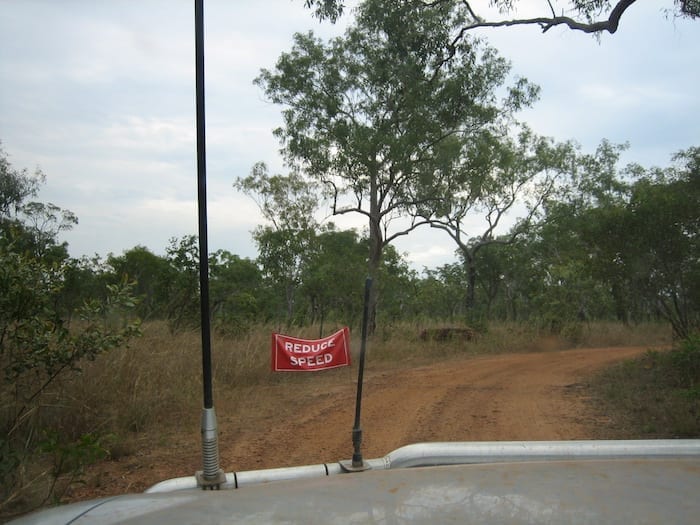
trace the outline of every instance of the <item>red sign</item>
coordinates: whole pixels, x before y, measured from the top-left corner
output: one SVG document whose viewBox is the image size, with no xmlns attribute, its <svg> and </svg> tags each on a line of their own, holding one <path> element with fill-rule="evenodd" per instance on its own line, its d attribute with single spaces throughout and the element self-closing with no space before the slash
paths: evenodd
<svg viewBox="0 0 700 525">
<path fill-rule="evenodd" d="M 316 371 L 350 365 L 349 329 L 345 327 L 332 335 L 318 340 L 306 340 L 278 334 L 272 334 L 272 371 Z"/>
</svg>

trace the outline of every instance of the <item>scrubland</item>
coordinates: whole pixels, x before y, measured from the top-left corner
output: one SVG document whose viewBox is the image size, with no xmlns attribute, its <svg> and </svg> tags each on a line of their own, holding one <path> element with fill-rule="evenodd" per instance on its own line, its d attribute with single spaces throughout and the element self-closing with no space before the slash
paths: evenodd
<svg viewBox="0 0 700 525">
<path fill-rule="evenodd" d="M 80 365 L 81 371 L 64 377 L 45 393 L 39 407 L 32 415 L 31 434 L 42 436 L 41 453 L 23 459 L 14 489 L 5 493 L 0 516 L 7 516 L 43 504 L 60 501 L 69 487 L 81 481 L 84 467 L 93 462 L 136 455 L 143 440 L 160 441 L 167 447 L 169 435 L 186 425 L 197 431 L 202 399 L 201 370 L 201 342 L 199 332 L 172 333 L 164 322 L 148 322 L 142 328 L 142 336 L 132 341 L 129 347 L 116 349 Z M 623 363 L 602 372 L 585 384 L 586 394 L 594 408 L 609 415 L 610 424 L 619 438 L 676 437 L 700 437 L 700 346 L 697 339 L 686 341 L 671 352 L 671 330 L 661 323 L 632 326 L 601 322 L 566 326 L 557 333 L 521 324 L 492 323 L 472 340 L 456 338 L 447 341 L 421 340 L 422 324 L 381 325 L 368 342 L 367 370 L 389 370 L 427 365 L 461 356 L 556 351 L 571 348 L 594 348 L 636 345 L 650 349 L 642 359 Z M 212 341 L 214 396 L 234 412 L 243 404 L 255 404 L 258 411 L 271 411 L 267 396 L 254 394 L 270 386 L 289 383 L 295 396 L 303 396 L 306 388 L 355 381 L 360 343 L 359 328 L 350 332 L 354 361 L 351 367 L 315 374 L 278 374 L 270 371 L 270 337 L 276 326 L 260 326 L 238 335 L 214 334 Z M 308 338 L 319 337 L 319 327 L 313 326 L 284 331 L 290 335 Z M 326 326 L 325 335 L 340 327 Z"/>
</svg>

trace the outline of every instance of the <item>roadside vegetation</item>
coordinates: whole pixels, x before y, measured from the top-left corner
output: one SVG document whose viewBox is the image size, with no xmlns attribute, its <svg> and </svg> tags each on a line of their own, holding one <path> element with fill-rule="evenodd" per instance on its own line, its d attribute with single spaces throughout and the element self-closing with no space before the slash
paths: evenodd
<svg viewBox="0 0 700 525">
<path fill-rule="evenodd" d="M 622 439 L 685 438 L 700 438 L 700 338 L 694 336 L 676 344 L 671 351 L 649 350 L 643 357 L 623 362 L 601 372 L 589 383 L 595 411 L 610 419 L 606 426 L 606 435 Z"/>
<path fill-rule="evenodd" d="M 60 502 L 75 487 L 84 482 L 84 469 L 94 462 L 107 459 L 117 460 L 137 455 L 145 443 L 160 443 L 167 448 L 170 436 L 182 430 L 183 421 L 189 422 L 193 432 L 197 432 L 197 419 L 201 409 L 201 342 L 197 331 L 172 332 L 165 321 L 150 321 L 141 326 L 142 336 L 131 341 L 129 345 L 77 363 L 81 372 L 67 375 L 44 390 L 34 416 L 21 429 L 23 439 L 38 439 L 30 452 L 20 456 L 12 473 L 12 492 L 7 492 L 1 515 L 8 515 L 41 505 Z M 654 323 L 630 327 L 603 322 L 581 327 L 575 341 L 521 324 L 495 323 L 475 340 L 424 341 L 419 337 L 422 330 L 437 324 L 398 323 L 370 339 L 366 370 L 379 372 L 424 365 L 466 355 L 557 350 L 581 346 L 668 345 L 671 333 L 667 326 Z M 267 387 L 287 383 L 294 386 L 296 394 L 303 398 L 306 388 L 317 388 L 319 384 L 354 384 L 357 373 L 357 358 L 351 367 L 312 375 L 271 373 L 270 368 L 270 333 L 275 326 L 260 326 L 241 336 L 219 334 L 212 340 L 215 396 L 221 413 L 237 417 L 237 405 L 254 402 L 258 410 L 270 410 L 263 392 Z M 293 329 L 295 336 L 314 337 L 318 327 Z M 355 327 L 351 337 L 354 358 L 359 350 L 359 329 Z"/>
<path fill-rule="evenodd" d="M 231 183 L 256 201 L 265 222 L 252 232 L 259 254 L 253 260 L 222 250 L 208 254 L 216 389 L 230 400 L 261 385 L 285 381 L 303 384 L 305 377 L 272 375 L 269 371 L 269 335 L 273 330 L 313 339 L 346 325 L 359 334 L 365 277 L 374 279 L 369 304 L 372 366 L 411 366 L 460 355 L 617 345 L 668 346 L 674 337 L 679 347 L 671 352 L 652 351 L 642 360 L 607 371 L 596 386 L 600 398 L 620 409 L 619 427 L 626 436 L 697 436 L 697 335 L 700 325 L 700 146 L 678 151 L 667 168 L 618 164 L 626 146 L 602 140 L 595 152 L 583 152 L 573 140 L 559 143 L 528 128 L 517 116 L 538 101 L 539 87 L 511 73 L 509 63 L 482 40 L 454 36 L 468 15 L 464 2 L 435 2 L 430 10 L 411 9 L 409 3 L 366 0 L 344 36 L 327 43 L 310 34 L 294 36 L 293 49 L 256 79 L 268 99 L 285 107 L 283 126 L 276 130 L 290 174 L 270 174 L 262 161 L 247 176 Z M 116 255 L 72 258 L 61 234 L 79 223 L 74 213 L 38 199 L 45 175 L 13 167 L 4 151 L 0 155 L 0 517 L 59 500 L 88 464 L 102 458 L 134 454 L 141 437 L 167 428 L 200 409 L 199 242 L 194 234 L 171 239 L 167 247 L 136 246 Z M 412 269 L 393 242 L 419 228 L 432 228 L 436 244 L 454 246 L 456 262 L 435 268 Z M 324 203 L 333 215 L 358 214 L 367 219 L 365 231 L 341 230 L 322 217 Z M 425 329 L 468 329 L 469 338 L 420 337 Z M 351 379 L 352 368 L 324 373 L 320 380 Z"/>
<path fill-rule="evenodd" d="M 540 218 L 499 243 L 477 238 L 468 260 L 417 273 L 391 245 L 385 245 L 377 279 L 378 302 L 370 354 L 373 366 L 392 367 L 422 364 L 459 355 L 617 345 L 668 346 L 674 337 L 682 347 L 671 353 L 653 351 L 641 361 L 616 368 L 598 382 L 599 398 L 617 407 L 616 421 L 623 436 L 697 436 L 697 341 L 700 283 L 698 268 L 698 149 L 680 153 L 672 168 L 647 170 L 632 166 L 621 175 L 614 170 L 620 150 L 604 143 L 594 155 L 581 155 L 582 172 L 550 196 Z M 75 215 L 53 204 L 36 201 L 44 174 L 14 169 L 3 152 L 0 210 L 0 358 L 3 376 L 0 394 L 0 514 L 7 515 L 59 500 L 70 485 L 80 481 L 85 466 L 100 459 L 135 454 L 140 439 L 200 410 L 201 400 L 197 237 L 173 238 L 161 256 L 142 246 L 103 257 L 72 259 L 59 234 L 77 224 Z M 269 333 L 276 331 L 313 339 L 347 325 L 358 334 L 369 240 L 363 234 L 294 220 L 280 229 L 254 231 L 261 257 L 251 261 L 222 250 L 209 255 L 216 389 L 229 399 L 249 396 L 254 387 L 284 381 L 304 384 L 299 376 L 273 376 L 269 371 Z M 280 199 L 269 211 L 293 209 L 299 181 L 258 172 L 257 184 L 246 189 L 266 203 Z M 475 336 L 468 339 L 421 337 L 425 329 L 466 328 Z M 325 374 L 322 381 L 352 380 L 349 369 Z"/>
</svg>

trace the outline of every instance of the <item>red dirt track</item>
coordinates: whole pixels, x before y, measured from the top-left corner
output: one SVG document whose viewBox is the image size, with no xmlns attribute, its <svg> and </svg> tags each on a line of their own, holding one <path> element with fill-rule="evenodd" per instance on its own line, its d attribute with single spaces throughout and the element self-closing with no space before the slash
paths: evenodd
<svg viewBox="0 0 700 525">
<path fill-rule="evenodd" d="M 366 459 L 379 457 L 406 444 L 428 441 L 558 440 L 602 438 L 605 414 L 596 414 L 586 402 L 583 383 L 597 370 L 614 362 L 641 354 L 645 347 L 587 349 L 460 358 L 409 369 L 372 371 L 370 362 L 365 377 L 362 412 L 363 454 Z M 352 456 L 351 431 L 354 419 L 356 383 L 348 374 L 341 384 L 306 382 L 302 388 L 295 384 L 283 383 L 247 393 L 245 402 L 234 403 L 225 399 L 216 407 L 219 419 L 221 465 L 226 472 L 299 465 L 335 462 Z M 166 436 L 163 449 L 147 448 L 136 454 L 94 465 L 87 474 L 85 486 L 72 491 L 69 499 L 73 500 L 142 490 L 163 479 L 191 475 L 201 467 L 199 435 L 188 420 L 188 427 Z M 274 408 L 284 406 L 282 414 Z M 234 409 L 226 414 L 222 408 Z M 256 409 L 256 400 L 263 409 Z"/>
</svg>

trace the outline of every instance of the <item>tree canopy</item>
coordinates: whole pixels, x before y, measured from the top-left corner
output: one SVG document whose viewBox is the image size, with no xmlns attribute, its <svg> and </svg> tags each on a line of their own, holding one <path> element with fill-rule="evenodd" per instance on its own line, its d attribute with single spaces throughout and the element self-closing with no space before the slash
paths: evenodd
<svg viewBox="0 0 700 525">
<path fill-rule="evenodd" d="M 535 15 L 519 16 L 519 8 L 526 4 L 521 0 L 491 0 L 478 2 L 458 0 L 407 0 L 406 3 L 418 8 L 437 6 L 448 4 L 464 7 L 468 15 L 455 38 L 455 43 L 471 30 L 486 27 L 506 27 L 522 25 L 537 25 L 544 32 L 556 26 L 565 26 L 572 30 L 593 34 L 604 32 L 612 34 L 617 31 L 625 14 L 638 0 L 578 0 L 540 2 L 540 7 Z M 345 4 L 344 0 L 305 0 L 306 7 L 313 9 L 315 15 L 321 19 L 328 19 L 334 22 L 343 14 Z M 673 16 L 695 19 L 700 17 L 700 3 L 696 0 L 673 0 L 672 6 L 665 11 Z M 528 8 L 532 8 L 532 2 L 528 2 Z"/>
<path fill-rule="evenodd" d="M 423 224 L 416 210 L 438 200 L 434 190 L 445 179 L 452 179 L 469 161 L 469 144 L 483 136 L 504 137 L 516 111 L 534 102 L 539 90 L 524 79 L 517 79 L 508 87 L 509 63 L 477 39 L 465 38 L 453 45 L 453 32 L 464 21 L 465 13 L 451 5 L 434 5 L 417 11 L 411 3 L 370 1 L 359 6 L 354 23 L 344 35 L 325 44 L 311 33 L 295 35 L 292 51 L 281 54 L 274 70 L 263 70 L 257 81 L 271 101 L 283 105 L 284 126 L 275 130 L 289 166 L 325 186 L 334 214 L 356 213 L 367 217 L 370 247 L 368 272 L 376 280 L 383 250 L 389 243 Z M 449 67 L 436 69 L 448 56 L 452 57 Z M 407 217 L 416 219 L 407 223 L 396 220 Z M 376 294 L 372 299 L 371 311 L 376 305 Z"/>
</svg>

